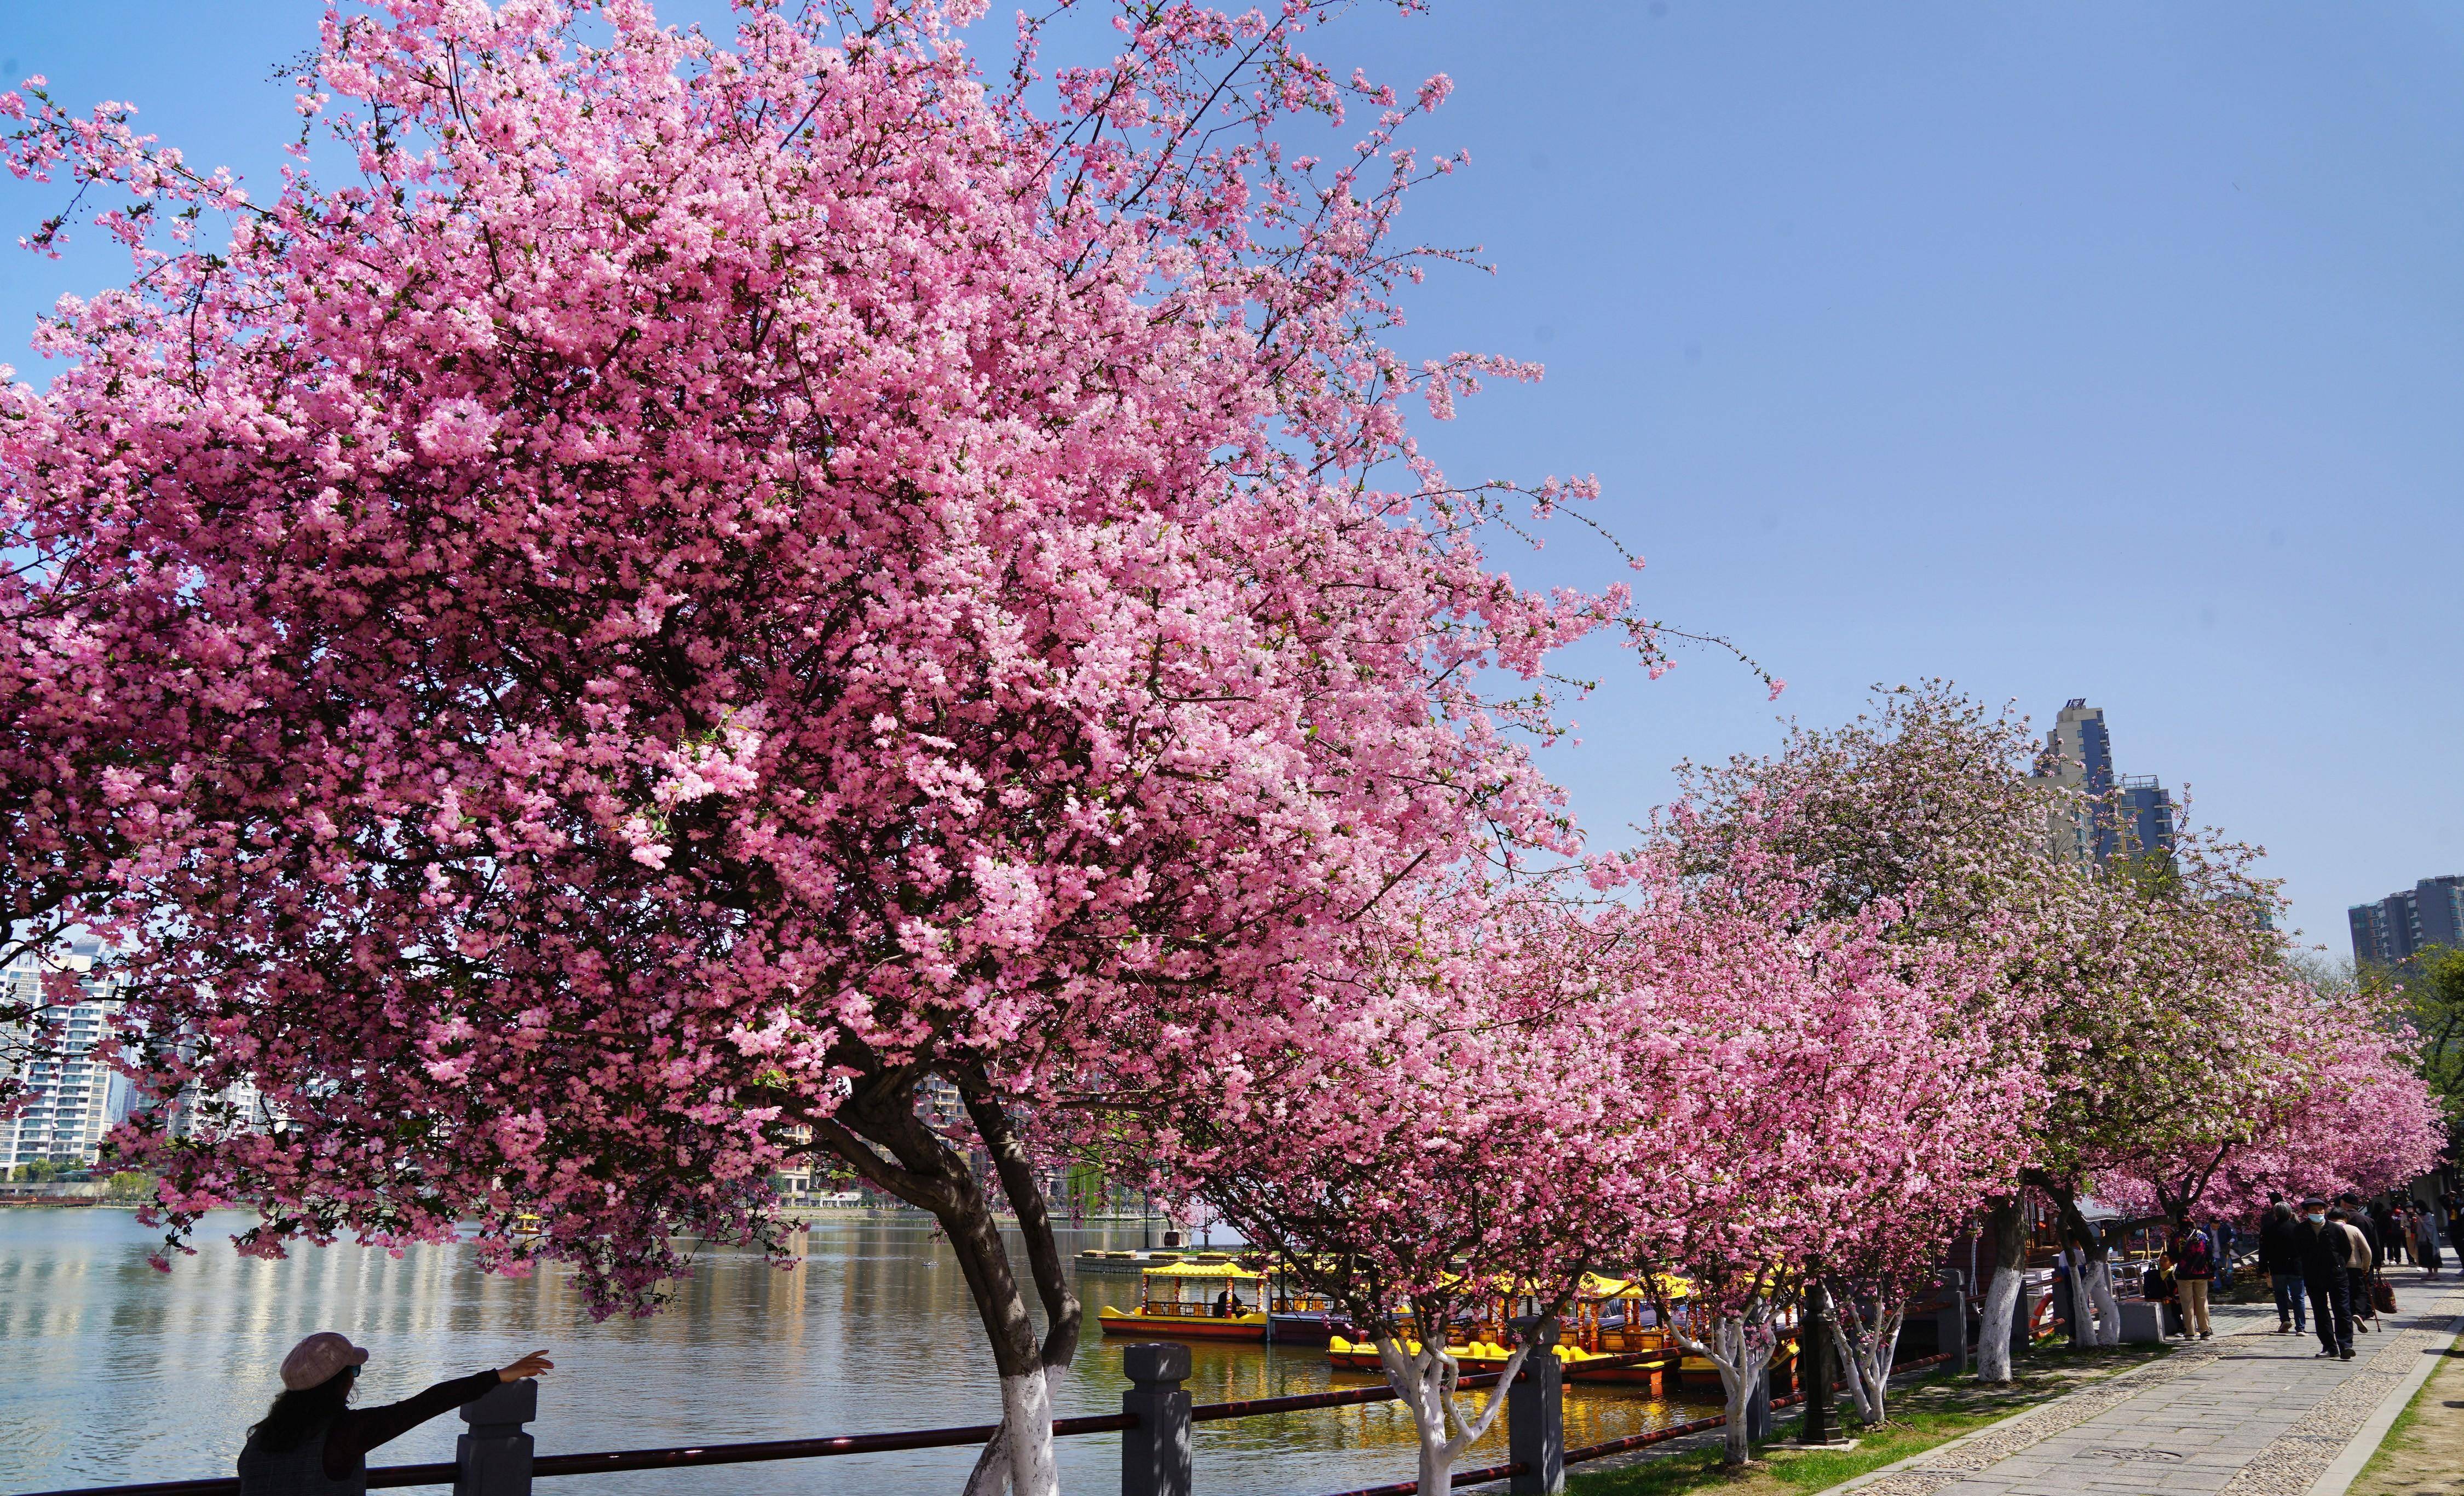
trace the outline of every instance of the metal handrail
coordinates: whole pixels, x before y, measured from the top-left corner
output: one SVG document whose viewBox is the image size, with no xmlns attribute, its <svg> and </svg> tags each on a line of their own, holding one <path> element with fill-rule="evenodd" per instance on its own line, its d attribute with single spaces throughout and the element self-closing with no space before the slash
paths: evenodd
<svg viewBox="0 0 2464 1496">
<path fill-rule="evenodd" d="M 999 1428 L 998 1423 L 809 1439 L 534 1456 L 533 1478 L 814 1458 L 985 1443 Z M 1199 1405 L 1191 1409 L 1192 1421 L 1208 1421 L 1393 1399 L 1398 1396 L 1391 1387 L 1378 1386 L 1330 1393 Z M 33 1493 L 27 1496 L 237 1496 L 239 1484 L 235 1476 L 146 1484 L 86 1487 Z M 453 1484 L 458 1466 L 447 1463 L 369 1468 L 366 1483 L 370 1489 Z M 1125 1414 L 1055 1419 L 1054 1437 L 1122 1431 L 1137 1425 L 1136 1416 Z M 1487 1373 L 1461 1379 L 1460 1388 L 1474 1389 L 1494 1385 L 1503 1374 Z"/>
<path fill-rule="evenodd" d="M 816 1458 L 984 1443 L 996 1433 L 998 1423 L 809 1439 L 534 1456 L 533 1478 Z M 1389 1385 L 1196 1406 L 1189 1411 L 1192 1423 L 1397 1399 L 1398 1394 Z M 239 1483 L 235 1476 L 33 1492 L 25 1496 L 238 1496 Z M 371 1489 L 452 1485 L 459 1471 L 454 1463 L 445 1463 L 369 1468 L 365 1485 Z M 1125 1430 L 1139 1423 L 1134 1414 L 1059 1418 L 1052 1422 L 1055 1438 Z M 1568 1454 L 1569 1463 L 1698 1431 L 1692 1424 Z M 1590 1368 L 1677 1360 L 1650 1352 L 1577 1363 Z M 1503 1373 L 1485 1373 L 1460 1379 L 1459 1391 L 1496 1386 Z M 1518 1472 L 1521 1466 L 1498 1466 L 1492 1473 L 1461 1472 L 1455 1484 L 1465 1484 L 1470 1476 L 1495 1481 Z M 1371 1489 L 1379 1494 L 1412 1491 L 1412 1482 Z M 1695 1423 L 1716 1428 L 1724 1418 Z M 1343 1496 L 1371 1496 L 1366 1490 Z"/>
</svg>

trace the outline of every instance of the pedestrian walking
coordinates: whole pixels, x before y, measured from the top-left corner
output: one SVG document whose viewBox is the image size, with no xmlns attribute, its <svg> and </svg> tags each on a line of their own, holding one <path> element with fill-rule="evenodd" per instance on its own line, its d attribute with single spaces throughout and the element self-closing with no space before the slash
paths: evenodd
<svg viewBox="0 0 2464 1496">
<path fill-rule="evenodd" d="M 325 1331 L 307 1336 L 288 1353 L 279 1371 L 284 1391 L 274 1400 L 265 1419 L 252 1427 L 236 1465 L 241 1496 L 359 1496 L 366 1487 L 366 1454 L 437 1415 L 469 1403 L 500 1384 L 537 1376 L 553 1366 L 543 1352 L 535 1352 L 509 1366 L 435 1384 L 407 1399 L 377 1408 L 354 1409 L 347 1406 L 369 1353 L 337 1332 Z"/>
<path fill-rule="evenodd" d="M 2268 1276 L 2279 1316 L 2278 1333 L 2302 1333 L 2306 1329 L 2305 1289 L 2293 1208 L 2279 1200 L 2270 1206 L 2259 1230 L 2260 1267 Z"/>
<path fill-rule="evenodd" d="M 2388 1201 L 2382 1199 L 2370 1207 L 2369 1213 L 2371 1224 L 2383 1248 L 2383 1265 L 2403 1263 L 2406 1238 L 2398 1227 L 2396 1208 Z"/>
<path fill-rule="evenodd" d="M 2434 1280 L 2442 1267 L 2442 1253 L 2437 1232 L 2437 1221 L 2434 1213 L 2427 1209 L 2417 1208 L 2411 1212 L 2415 1261 L 2425 1268 L 2428 1276 Z"/>
<path fill-rule="evenodd" d="M 2186 1229 L 2176 1233 L 2168 1247 L 2174 1263 L 2174 1281 L 2182 1313 L 2184 1338 L 2211 1338 L 2211 1331 L 2209 1315 L 2209 1288 L 2214 1274 L 2214 1256 L 2211 1242 L 2197 1230 Z"/>
<path fill-rule="evenodd" d="M 2320 1357 L 2353 1357 L 2348 1275 L 2351 1250 L 2340 1221 L 2331 1221 L 2324 1200 L 2313 1198 L 2303 1200 L 2301 1219 L 2296 1228 L 2299 1260 L 2316 1330 L 2321 1345 Z"/>
<path fill-rule="evenodd" d="M 2357 1332 L 2367 1332 L 2377 1328 L 2376 1284 L 2385 1261 L 2384 1243 L 2358 1195 L 2348 1191 L 2338 1197 L 2337 1205 L 2342 1210 L 2343 1223 L 2360 1237 L 2365 1247 L 2364 1260 L 2357 1264 L 2349 1290 Z"/>
</svg>

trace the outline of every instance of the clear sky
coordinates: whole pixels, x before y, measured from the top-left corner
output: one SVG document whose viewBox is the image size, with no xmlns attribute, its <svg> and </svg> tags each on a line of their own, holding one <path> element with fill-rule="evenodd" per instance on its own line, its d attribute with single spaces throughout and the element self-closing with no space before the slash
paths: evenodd
<svg viewBox="0 0 2464 1496">
<path fill-rule="evenodd" d="M 1576 711 L 1584 741 L 1549 758 L 1600 840 L 1666 797 L 1673 761 L 1773 745 L 1778 710 L 1822 724 L 1853 715 L 1869 684 L 1942 674 L 2046 721 L 2072 695 L 2105 708 L 2119 768 L 2192 791 L 2194 815 L 2266 846 L 2310 937 L 2344 955 L 2343 907 L 2464 866 L 2464 7 L 2446 4 L 1715 4 L 1701 0 L 1443 0 L 1413 21 L 1364 7 L 1313 50 L 1405 86 L 1444 70 L 1459 92 L 1418 140 L 1473 152 L 1471 169 L 1420 194 L 1412 227 L 1432 241 L 1482 245 L 1497 274 L 1440 273 L 1412 300 L 1411 352 L 1471 347 L 1545 361 L 1545 385 L 1485 394 L 1427 439 L 1456 477 L 1596 473 L 1608 490 L 1597 516 L 1648 559 L 1643 606 L 1676 623 L 1727 633 L 1793 684 L 1775 708 L 1744 671 L 1703 656 L 1648 685 L 1608 651 L 1577 663 L 1605 685 Z M 125 0 L 79 6 L 0 0 L 0 71 L 49 74 L 61 99 L 132 99 L 164 139 L 269 187 L 293 121 L 275 66 L 314 39 L 308 0 Z M 0 258 L 0 360 L 42 382 L 23 331 L 55 297 L 111 278 L 107 255 Z M 1543 556 L 1509 559 L 1518 578 L 1599 583 L 1622 572 L 1572 527 Z M 0 186 L 12 235 L 55 200 Z"/>
</svg>

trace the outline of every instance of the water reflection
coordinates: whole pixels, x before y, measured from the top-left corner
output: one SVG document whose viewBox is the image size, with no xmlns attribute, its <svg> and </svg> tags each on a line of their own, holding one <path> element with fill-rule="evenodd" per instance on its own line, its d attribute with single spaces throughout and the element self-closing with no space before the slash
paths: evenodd
<svg viewBox="0 0 2464 1496">
<path fill-rule="evenodd" d="M 11 1490 L 229 1474 L 246 1424 L 262 1414 L 281 1353 L 312 1330 L 338 1328 L 373 1350 L 362 1396 L 383 1401 L 546 1345 L 560 1365 L 543 1386 L 537 1438 L 541 1453 L 796 1437 L 994 1421 L 1000 1416 L 989 1359 L 956 1262 L 927 1225 L 891 1217 L 817 1227 L 803 1265 L 782 1272 L 743 1252 L 706 1248 L 671 1309 L 650 1320 L 591 1324 L 561 1273 L 513 1280 L 480 1275 L 461 1247 L 414 1248 L 398 1257 L 349 1246 L 300 1250 L 278 1264 L 241 1259 L 219 1243 L 239 1218 L 200 1230 L 204 1249 L 165 1277 L 143 1263 L 152 1237 L 120 1210 L 10 1209 L 0 1212 L 0 1467 Z M 1196 1432 L 1199 1488 L 1224 1496 L 1300 1496 L 1410 1477 L 1409 1419 L 1389 1402 L 1203 1425 Z M 825 1496 L 893 1489 L 957 1491 L 974 1452 L 952 1449 L 692 1471 L 563 1479 L 541 1485 L 552 1496 L 678 1492 L 690 1496 Z M 1331 1376 L 1321 1348 L 1194 1343 L 1191 1389 L 1197 1402 L 1315 1392 L 1366 1379 Z M 1119 1411 L 1119 1345 L 1093 1332 L 1093 1309 L 1135 1293 L 1133 1278 L 1085 1281 L 1089 1331 L 1057 1400 L 1063 1415 Z M 1580 1445 L 1698 1416 L 1702 1410 L 1621 1389 L 1571 1387 L 1567 1401 L 1569 1441 Z M 1063 1440 L 1065 1484 L 1078 1493 L 1117 1487 L 1117 1435 Z M 461 1425 L 449 1416 L 385 1448 L 379 1463 L 448 1460 Z M 1065 1250 L 1139 1244 L 1133 1229 L 1065 1233 Z M 1471 1461 L 1503 1461 L 1503 1419 Z"/>
</svg>

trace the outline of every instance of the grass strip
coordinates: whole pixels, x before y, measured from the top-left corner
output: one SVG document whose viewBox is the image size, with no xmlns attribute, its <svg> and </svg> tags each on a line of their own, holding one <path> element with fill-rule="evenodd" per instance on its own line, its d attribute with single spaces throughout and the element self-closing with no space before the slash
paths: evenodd
<svg viewBox="0 0 2464 1496">
<path fill-rule="evenodd" d="M 2445 1476 L 2451 1479 L 2463 1471 L 2429 1469 L 2425 1451 L 2413 1448 L 2409 1436 L 2435 1394 L 2443 1400 L 2455 1390 L 2453 1359 L 2464 1358 L 2464 1335 L 2459 1335 L 2442 1354 L 2450 1361 L 2427 1376 L 2392 1422 L 2372 1456 L 2348 1488 L 2356 1494 L 2387 1488 L 2395 1475 L 2398 1457 L 2403 1459 L 2403 1474 L 2410 1477 Z"/>
<path fill-rule="evenodd" d="M 2102 1349 L 2044 1348 L 2017 1360 L 2013 1383 L 1996 1388 L 1969 1376 L 1936 1373 L 1894 1388 L 1888 1423 L 1875 1429 L 1842 1419 L 1844 1434 L 1860 1441 L 1854 1450 L 1798 1450 L 1780 1441 L 1755 1445 L 1755 1463 L 1735 1471 L 1722 1465 L 1719 1446 L 1672 1453 L 1613 1469 L 1568 1472 L 1568 1496 L 1683 1496 L 1713 1489 L 1725 1496 L 1791 1496 L 1821 1490 L 1903 1459 L 2167 1353 L 2170 1348 L 2140 1345 Z M 1785 1418 L 1779 1427 L 1793 1433 L 1794 1418 Z"/>
</svg>

